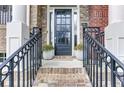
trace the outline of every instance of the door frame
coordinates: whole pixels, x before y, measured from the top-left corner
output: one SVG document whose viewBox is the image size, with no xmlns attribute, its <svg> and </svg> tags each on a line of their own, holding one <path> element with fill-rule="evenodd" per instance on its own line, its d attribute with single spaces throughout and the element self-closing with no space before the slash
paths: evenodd
<svg viewBox="0 0 124 93">
<path fill-rule="evenodd" d="M 66 8 L 66 9 L 61 9 L 66 11 L 66 10 L 71 10 L 70 14 L 71 14 L 71 17 L 70 17 L 71 18 L 70 20 L 71 20 L 71 24 L 70 24 L 71 25 L 71 31 L 70 31 L 70 49 L 71 49 L 70 53 L 71 52 L 69 55 L 72 55 L 72 9 L 68 9 Z M 54 15 L 54 38 L 56 37 L 56 26 L 57 24 L 56 24 L 56 11 Z M 56 50 L 56 45 L 55 45 L 55 42 L 56 40 L 54 39 L 54 46 Z M 55 9 L 54 11 L 59 10 L 59 9 Z M 57 51 L 55 50 L 55 52 Z M 66 54 L 65 54 L 66 55 Z M 68 54 L 67 55 L 68 55 Z"/>
<path fill-rule="evenodd" d="M 74 12 L 77 12 L 78 15 L 79 12 L 79 11 L 78 7 L 51 7 L 53 8 L 49 7 L 49 5 L 47 5 L 47 19 L 48 17 L 47 22 L 47 32 L 48 30 L 47 39 L 47 44 L 49 44 L 49 36 L 50 38 L 49 34 L 50 28 L 49 29 L 50 25 L 49 27 L 50 23 L 50 19 L 49 18 L 50 14 L 49 16 L 50 12 L 54 13 L 52 15 L 53 22 L 52 20 L 52 27 L 53 25 L 52 30 L 52 35 L 51 33 L 52 40 L 52 44 L 54 48 L 55 46 L 55 41 L 54 43 L 55 37 L 54 36 L 55 26 L 54 28 L 55 24 L 54 25 L 55 21 L 54 23 L 55 18 L 54 20 L 55 14 L 55 10 L 58 9 L 71 9 L 72 13 L 72 37 L 71 35 L 72 41 L 72 46 L 71 44 L 72 48 L 72 52 L 71 50 L 72 54 L 73 57 L 74 55 Z M 78 29 L 79 30 L 78 28 L 80 28 L 79 21 L 80 20 L 77 20 L 77 33 L 79 33 Z M 81 34 L 76 34 L 79 35 Z M 78 17 L 80 16 L 76 16 Z M 76 18 L 78 19 L 80 18 Z M 77 40 L 77 42 L 78 42 L 78 41 Z"/>
</svg>

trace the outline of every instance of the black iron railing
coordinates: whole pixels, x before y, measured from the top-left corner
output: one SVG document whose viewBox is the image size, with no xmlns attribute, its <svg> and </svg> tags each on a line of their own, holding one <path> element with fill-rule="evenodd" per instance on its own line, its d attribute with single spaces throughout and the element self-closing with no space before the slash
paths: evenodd
<svg viewBox="0 0 124 93">
<path fill-rule="evenodd" d="M 88 31 L 88 29 L 97 29 L 95 28 L 89 28 L 87 27 L 83 29 L 83 38 L 84 50 L 83 54 L 84 56 L 83 63 L 84 67 L 85 67 L 88 74 L 93 87 L 109 87 L 109 86 L 113 87 L 120 86 L 124 86 L 124 64 L 120 61 L 104 47 L 101 43 L 97 37 L 97 39 L 95 38 L 96 36 L 92 36 L 91 31 Z M 98 37 L 98 34 L 96 34 L 97 36 Z"/>
<path fill-rule="evenodd" d="M 97 32 L 96 37 L 97 41 L 99 41 L 104 47 L 104 32 L 103 31 L 98 33 Z"/>
<path fill-rule="evenodd" d="M 42 55 L 40 51 L 41 49 L 41 30 L 38 28 L 33 29 L 36 31 L 31 37 L 29 41 L 22 46 L 15 52 L 6 60 L 0 65 L 0 86 L 3 87 L 9 86 L 10 87 L 25 87 L 25 86 L 27 87 L 32 86 L 35 79 L 35 77 L 40 66 L 42 65 L 41 60 L 41 55 Z"/>
</svg>

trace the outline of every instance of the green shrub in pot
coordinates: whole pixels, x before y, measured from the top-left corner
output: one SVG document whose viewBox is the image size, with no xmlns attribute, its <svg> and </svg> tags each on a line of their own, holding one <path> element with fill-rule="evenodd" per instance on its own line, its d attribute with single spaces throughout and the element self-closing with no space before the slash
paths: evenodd
<svg viewBox="0 0 124 93">
<path fill-rule="evenodd" d="M 47 45 L 49 44 L 45 44 L 43 47 L 43 51 L 50 51 L 54 49 L 52 45 L 52 44 Z"/>
<path fill-rule="evenodd" d="M 52 59 L 54 56 L 54 49 L 52 45 L 53 44 L 47 44 L 43 46 L 43 58 L 46 59 Z"/>
</svg>

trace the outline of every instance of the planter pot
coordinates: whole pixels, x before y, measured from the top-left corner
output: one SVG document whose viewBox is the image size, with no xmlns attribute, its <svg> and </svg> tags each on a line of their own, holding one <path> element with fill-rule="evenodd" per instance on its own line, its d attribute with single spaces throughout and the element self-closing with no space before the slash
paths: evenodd
<svg viewBox="0 0 124 93">
<path fill-rule="evenodd" d="M 51 51 L 43 51 L 43 59 L 52 59 L 54 56 L 54 50 L 49 50 Z"/>
<path fill-rule="evenodd" d="M 76 50 L 75 55 L 77 59 L 82 60 L 83 60 L 83 50 Z"/>
<path fill-rule="evenodd" d="M 74 50 L 74 55 L 76 58 L 76 50 Z"/>
</svg>

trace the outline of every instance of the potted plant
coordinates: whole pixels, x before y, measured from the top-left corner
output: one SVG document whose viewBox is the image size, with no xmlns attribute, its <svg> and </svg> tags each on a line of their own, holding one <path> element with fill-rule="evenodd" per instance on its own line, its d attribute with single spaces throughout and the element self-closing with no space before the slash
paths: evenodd
<svg viewBox="0 0 124 93">
<path fill-rule="evenodd" d="M 75 48 L 75 55 L 77 59 L 82 60 L 83 60 L 83 44 L 78 44 Z"/>
<path fill-rule="evenodd" d="M 43 46 L 43 58 L 46 59 L 52 59 L 54 56 L 54 49 L 52 45 L 52 44 L 47 45 L 47 44 Z"/>
</svg>

